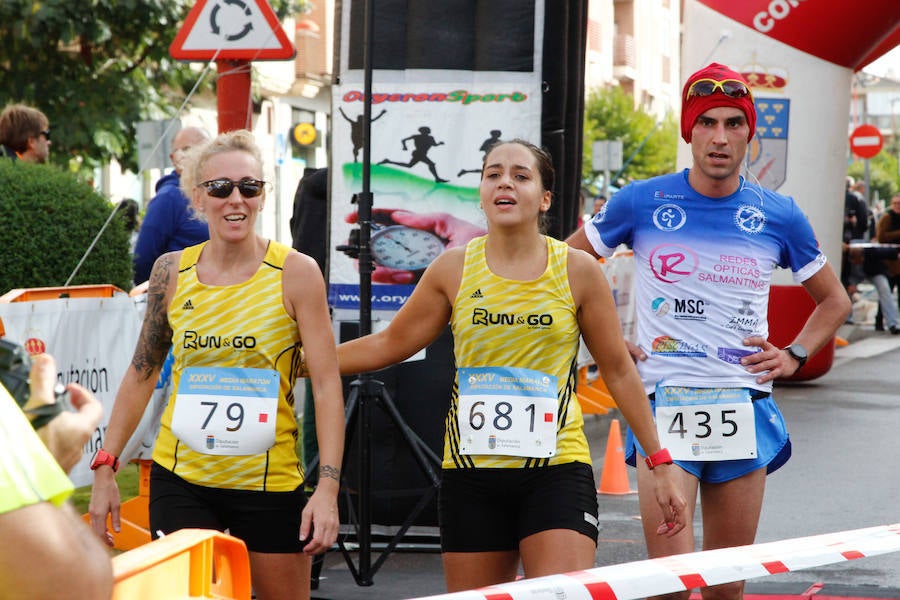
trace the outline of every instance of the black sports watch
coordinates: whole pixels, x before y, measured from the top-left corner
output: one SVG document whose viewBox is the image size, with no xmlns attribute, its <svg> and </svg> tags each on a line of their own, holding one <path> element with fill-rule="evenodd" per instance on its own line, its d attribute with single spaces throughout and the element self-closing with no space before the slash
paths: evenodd
<svg viewBox="0 0 900 600">
<path fill-rule="evenodd" d="M 782 349 L 799 362 L 798 370 L 804 366 L 808 358 L 808 353 L 804 346 L 798 343 L 794 343 Z"/>
</svg>

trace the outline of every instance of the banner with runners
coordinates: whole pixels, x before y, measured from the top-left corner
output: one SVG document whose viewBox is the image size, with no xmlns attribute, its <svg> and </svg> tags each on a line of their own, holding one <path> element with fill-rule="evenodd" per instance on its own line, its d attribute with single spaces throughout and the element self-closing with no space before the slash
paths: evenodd
<svg viewBox="0 0 900 600">
<path fill-rule="evenodd" d="M 470 11 L 433 2 L 412 2 L 404 9 L 375 13 L 370 128 L 370 189 L 374 197 L 371 247 L 376 268 L 373 274 L 373 310 L 398 310 L 425 269 L 445 248 L 460 246 L 486 231 L 478 193 L 482 160 L 491 144 L 500 139 L 540 140 L 542 111 L 541 77 L 544 22 L 544 0 L 504 0 L 472 6 Z M 351 310 L 359 307 L 359 275 L 355 259 L 335 247 L 347 244 L 356 225 L 354 194 L 362 191 L 364 128 L 364 11 L 362 2 L 343 2 L 340 17 L 339 83 L 333 86 L 332 111 L 329 293 L 331 307 Z M 449 43 L 459 51 L 446 52 Z"/>
</svg>

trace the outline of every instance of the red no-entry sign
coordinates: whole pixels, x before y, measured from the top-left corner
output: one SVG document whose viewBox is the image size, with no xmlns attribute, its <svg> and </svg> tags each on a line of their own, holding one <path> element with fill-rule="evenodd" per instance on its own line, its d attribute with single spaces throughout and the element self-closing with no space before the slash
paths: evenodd
<svg viewBox="0 0 900 600">
<path fill-rule="evenodd" d="M 850 148 L 853 153 L 862 158 L 867 159 L 871 158 L 878 154 L 882 148 L 883 144 L 883 139 L 879 130 L 874 126 L 866 124 L 858 127 L 853 131 L 850 137 Z"/>
</svg>

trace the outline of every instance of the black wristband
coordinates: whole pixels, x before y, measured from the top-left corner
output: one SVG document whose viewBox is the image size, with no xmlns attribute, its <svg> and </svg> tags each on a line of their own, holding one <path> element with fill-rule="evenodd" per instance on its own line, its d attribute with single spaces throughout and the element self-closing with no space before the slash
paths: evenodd
<svg viewBox="0 0 900 600">
<path fill-rule="evenodd" d="M 64 407 L 62 402 L 58 401 L 53 404 L 48 404 L 32 409 L 24 411 L 31 423 L 35 432 L 45 426 L 63 411 Z"/>
</svg>

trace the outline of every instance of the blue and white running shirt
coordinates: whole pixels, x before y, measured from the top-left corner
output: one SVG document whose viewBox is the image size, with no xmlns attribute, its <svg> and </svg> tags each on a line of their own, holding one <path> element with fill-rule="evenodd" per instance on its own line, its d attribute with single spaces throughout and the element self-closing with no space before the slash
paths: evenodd
<svg viewBox="0 0 900 600">
<path fill-rule="evenodd" d="M 790 268 L 797 283 L 803 282 L 827 264 L 808 221 L 793 199 L 742 180 L 738 192 L 723 198 L 705 197 L 689 187 L 687 168 L 682 172 L 633 183 L 616 193 L 584 228 L 588 239 L 599 256 L 610 256 L 618 245 L 625 243 L 634 250 L 637 341 L 649 358 L 637 364 L 647 393 L 652 392 L 659 381 L 667 385 L 702 387 L 747 387 L 770 392 L 772 384 L 760 385 L 739 363 L 740 358 L 757 350 L 742 345 L 742 339 L 752 334 L 768 338 L 767 316 L 770 281 L 775 267 Z"/>
</svg>

